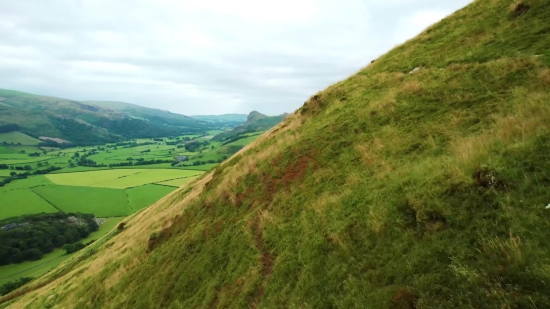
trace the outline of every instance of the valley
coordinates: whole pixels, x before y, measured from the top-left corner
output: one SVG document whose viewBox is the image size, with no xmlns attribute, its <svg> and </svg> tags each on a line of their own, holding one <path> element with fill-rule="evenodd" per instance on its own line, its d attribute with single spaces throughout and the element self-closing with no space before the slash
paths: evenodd
<svg viewBox="0 0 550 309">
<path fill-rule="evenodd" d="M 220 121 L 210 115 L 207 121 L 212 121 L 217 129 L 175 136 L 148 138 L 138 138 L 112 143 L 88 146 L 69 145 L 62 143 L 50 143 L 57 138 L 35 138 L 19 131 L 0 133 L 0 238 L 18 222 L 31 222 L 57 214 L 89 214 L 97 218 L 98 230 L 91 232 L 74 243 L 85 243 L 99 239 L 107 234 L 128 216 L 137 213 L 179 188 L 192 182 L 198 177 L 212 169 L 261 135 L 263 131 L 251 130 L 212 140 L 216 136 L 229 131 L 236 121 L 233 115 L 226 123 L 223 116 Z M 59 246 L 45 248 L 43 244 L 39 246 L 43 252 L 39 258 L 27 256 L 31 249 L 18 245 L 8 251 L 0 250 L 0 287 L 18 284 L 19 280 L 29 280 L 41 276 L 72 256 Z M 23 255 L 16 260 L 12 260 L 14 248 L 20 249 Z M 41 238 L 40 242 L 53 240 L 55 238 Z"/>
</svg>

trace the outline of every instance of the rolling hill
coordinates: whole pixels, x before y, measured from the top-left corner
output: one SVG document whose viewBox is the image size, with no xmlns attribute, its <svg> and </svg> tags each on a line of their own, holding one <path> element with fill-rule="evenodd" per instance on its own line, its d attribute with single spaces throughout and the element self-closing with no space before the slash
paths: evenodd
<svg viewBox="0 0 550 309">
<path fill-rule="evenodd" d="M 44 136 L 66 140 L 76 144 L 98 144 L 117 141 L 130 138 L 145 137 L 158 137 L 188 133 L 203 132 L 210 129 L 216 129 L 214 125 L 182 115 L 120 102 L 82 102 L 54 97 L 42 96 L 10 90 L 0 89 L 0 133 L 19 131 L 34 137 Z"/>
<path fill-rule="evenodd" d="M 237 126 L 232 129 L 218 134 L 211 139 L 214 141 L 224 141 L 232 139 L 241 134 L 245 133 L 266 131 L 266 130 L 270 129 L 279 123 L 288 116 L 288 114 L 284 114 L 277 116 L 268 116 L 263 114 L 256 111 L 252 111 L 247 117 L 245 122 L 241 125 Z"/>
<path fill-rule="evenodd" d="M 235 122 L 239 124 L 241 124 L 245 122 L 247 118 L 247 114 L 224 114 L 220 115 L 194 115 L 189 117 L 191 117 L 200 120 L 212 122 Z"/>
<path fill-rule="evenodd" d="M 295 113 L 211 172 L 128 219 L 125 231 L 114 232 L 80 252 L 53 271 L 0 299 L 9 308 L 473 308 L 550 308 L 550 241 L 550 210 L 546 209 L 550 176 L 550 1 L 542 0 L 514 2 L 507 0 L 479 0 L 460 10 L 375 61 L 352 76 L 314 95 Z"/>
</svg>

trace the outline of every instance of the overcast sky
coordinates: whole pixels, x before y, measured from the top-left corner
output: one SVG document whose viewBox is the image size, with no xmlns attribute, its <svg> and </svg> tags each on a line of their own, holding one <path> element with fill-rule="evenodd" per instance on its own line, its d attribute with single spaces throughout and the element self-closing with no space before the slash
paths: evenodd
<svg viewBox="0 0 550 309">
<path fill-rule="evenodd" d="M 78 100 L 104 100 L 123 101 L 189 115 L 202 114 L 245 113 L 255 110 L 271 115 L 295 111 L 311 95 L 352 74 L 385 52 L 419 33 L 428 26 L 472 1 L 468 0 L 279 0 L 275 1 L 243 0 L 77 0 L 0 0 L 0 88 L 11 89 Z"/>
</svg>

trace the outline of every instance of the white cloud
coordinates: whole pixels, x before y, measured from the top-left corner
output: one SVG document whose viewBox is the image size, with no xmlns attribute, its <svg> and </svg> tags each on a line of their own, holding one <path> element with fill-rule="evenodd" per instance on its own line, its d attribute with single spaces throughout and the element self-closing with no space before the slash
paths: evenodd
<svg viewBox="0 0 550 309">
<path fill-rule="evenodd" d="M 414 12 L 413 14 L 402 17 L 398 22 L 398 26 L 394 32 L 394 37 L 396 41 L 404 41 L 414 37 L 420 33 L 431 25 L 438 22 L 453 12 L 449 11 L 441 10 L 421 10 L 423 11 Z"/>
<path fill-rule="evenodd" d="M 449 13 L 467 4 L 471 0 L 345 0 L 281 0 L 277 1 L 227 0 L 117 0 L 30 0 L 22 1 L 0 0 L 0 87 L 75 99 L 112 100 L 125 101 L 187 114 L 261 111 L 270 114 L 294 111 L 312 94 L 354 73 L 360 68 L 392 47 L 411 37 Z"/>
</svg>

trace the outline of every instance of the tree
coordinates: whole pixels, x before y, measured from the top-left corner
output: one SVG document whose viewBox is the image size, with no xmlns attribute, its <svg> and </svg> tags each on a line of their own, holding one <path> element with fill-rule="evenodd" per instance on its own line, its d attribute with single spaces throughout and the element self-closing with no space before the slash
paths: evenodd
<svg viewBox="0 0 550 309">
<path fill-rule="evenodd" d="M 42 167 L 43 165 L 43 163 L 39 162 L 37 164 L 38 167 Z"/>
<path fill-rule="evenodd" d="M 120 231 L 124 230 L 126 224 L 123 220 L 122 223 L 121 221 L 117 227 L 117 230 Z"/>
<path fill-rule="evenodd" d="M 17 175 L 17 173 L 12 171 L 11 173 L 10 171 L 10 176 L 12 176 L 12 177 L 16 175 Z"/>
<path fill-rule="evenodd" d="M 76 153 L 75 151 L 74 156 L 76 158 L 80 157 L 80 155 L 77 151 Z"/>
<path fill-rule="evenodd" d="M 32 167 L 29 165 L 25 165 L 24 168 L 26 170 L 32 170 Z"/>
<path fill-rule="evenodd" d="M 76 252 L 76 248 L 74 244 L 67 244 L 63 246 L 62 249 L 66 251 L 67 254 L 71 254 L 70 253 Z"/>
</svg>

